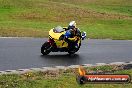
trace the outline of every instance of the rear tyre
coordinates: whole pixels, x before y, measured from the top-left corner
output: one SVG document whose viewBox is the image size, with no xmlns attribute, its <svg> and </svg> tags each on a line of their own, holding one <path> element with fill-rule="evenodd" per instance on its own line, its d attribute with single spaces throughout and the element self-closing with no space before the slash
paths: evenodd
<svg viewBox="0 0 132 88">
<path fill-rule="evenodd" d="M 77 52 L 79 49 L 81 45 L 81 42 L 78 47 L 79 48 L 72 48 L 68 50 L 69 55 L 70 54 L 73 54 Z"/>
<path fill-rule="evenodd" d="M 68 52 L 70 55 L 75 53 L 77 51 L 72 51 L 74 50 L 70 51 L 70 49 Z"/>
<path fill-rule="evenodd" d="M 50 53 L 51 52 L 50 47 L 51 49 L 51 46 L 49 42 L 45 42 L 42 46 L 41 49 L 41 53 L 44 55 L 46 55 Z"/>
</svg>

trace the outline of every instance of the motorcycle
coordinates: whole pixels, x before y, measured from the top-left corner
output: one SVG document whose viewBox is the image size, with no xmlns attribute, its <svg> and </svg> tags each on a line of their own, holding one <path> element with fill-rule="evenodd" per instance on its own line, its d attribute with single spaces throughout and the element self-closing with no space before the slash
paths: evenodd
<svg viewBox="0 0 132 88">
<path fill-rule="evenodd" d="M 41 52 L 43 55 L 47 55 L 51 52 L 68 52 L 69 54 L 73 54 L 78 51 L 81 45 L 81 40 L 84 40 L 86 37 L 86 32 L 83 32 L 79 31 L 80 33 L 81 34 L 72 38 L 67 38 L 69 39 L 65 38 L 66 29 L 67 30 L 69 29 L 65 27 L 56 27 L 52 29 L 49 31 L 49 37 L 48 41 L 47 41 L 43 44 L 41 48 Z"/>
</svg>

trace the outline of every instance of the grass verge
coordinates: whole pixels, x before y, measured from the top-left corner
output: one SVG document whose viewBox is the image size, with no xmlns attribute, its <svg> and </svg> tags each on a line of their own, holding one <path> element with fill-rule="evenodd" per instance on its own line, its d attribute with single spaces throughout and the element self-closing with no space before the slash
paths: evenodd
<svg viewBox="0 0 132 88">
<path fill-rule="evenodd" d="M 130 0 L 124 1 L 126 0 L 101 0 L 103 1 L 97 0 L 0 0 L 0 36 L 3 37 L 7 36 L 20 37 L 47 37 L 48 35 L 48 31 L 52 28 L 58 25 L 65 26 L 69 25 L 68 24 L 71 20 L 75 20 L 76 21 L 78 26 L 81 30 L 86 31 L 89 38 L 104 39 L 104 38 L 117 39 L 132 39 L 132 24 L 132 1 Z"/>
<path fill-rule="evenodd" d="M 59 70 L 53 71 L 37 72 L 28 72 L 24 74 L 19 75 L 13 74 L 8 74 L 0 75 L 0 88 L 99 88 L 97 87 L 106 88 L 131 88 L 132 84 L 131 83 L 127 84 L 87 84 L 81 85 L 77 84 L 76 79 L 76 77 L 78 69 L 69 69 L 65 70 Z M 113 65 L 109 65 L 111 66 L 105 65 L 107 66 L 101 66 L 87 67 L 85 68 L 87 72 L 87 73 L 100 72 L 108 73 L 109 71 L 112 74 L 128 74 L 132 76 L 132 69 L 124 70 L 120 67 L 122 66 Z"/>
</svg>

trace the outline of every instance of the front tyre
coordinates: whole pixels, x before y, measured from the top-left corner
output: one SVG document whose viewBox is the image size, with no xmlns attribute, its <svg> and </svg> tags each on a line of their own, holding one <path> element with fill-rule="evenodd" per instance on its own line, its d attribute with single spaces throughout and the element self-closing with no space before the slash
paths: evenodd
<svg viewBox="0 0 132 88">
<path fill-rule="evenodd" d="M 41 49 L 41 53 L 44 55 L 46 55 L 50 53 L 51 52 L 50 47 L 51 49 L 51 46 L 49 42 L 45 42 L 42 46 Z"/>
</svg>

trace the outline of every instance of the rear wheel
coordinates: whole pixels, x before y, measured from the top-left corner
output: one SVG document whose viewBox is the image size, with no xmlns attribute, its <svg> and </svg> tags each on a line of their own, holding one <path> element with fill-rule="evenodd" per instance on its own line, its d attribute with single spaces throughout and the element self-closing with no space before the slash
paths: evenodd
<svg viewBox="0 0 132 88">
<path fill-rule="evenodd" d="M 45 42 L 42 46 L 41 49 L 41 53 L 44 55 L 46 55 L 50 53 L 51 52 L 50 47 L 51 49 L 51 46 L 49 42 Z"/>
<path fill-rule="evenodd" d="M 77 51 L 70 50 L 68 52 L 69 54 L 73 54 Z"/>
<path fill-rule="evenodd" d="M 81 45 L 81 42 L 78 47 L 78 48 L 73 47 L 70 49 L 68 51 L 69 54 L 73 54 L 77 52 L 79 49 Z"/>
</svg>

